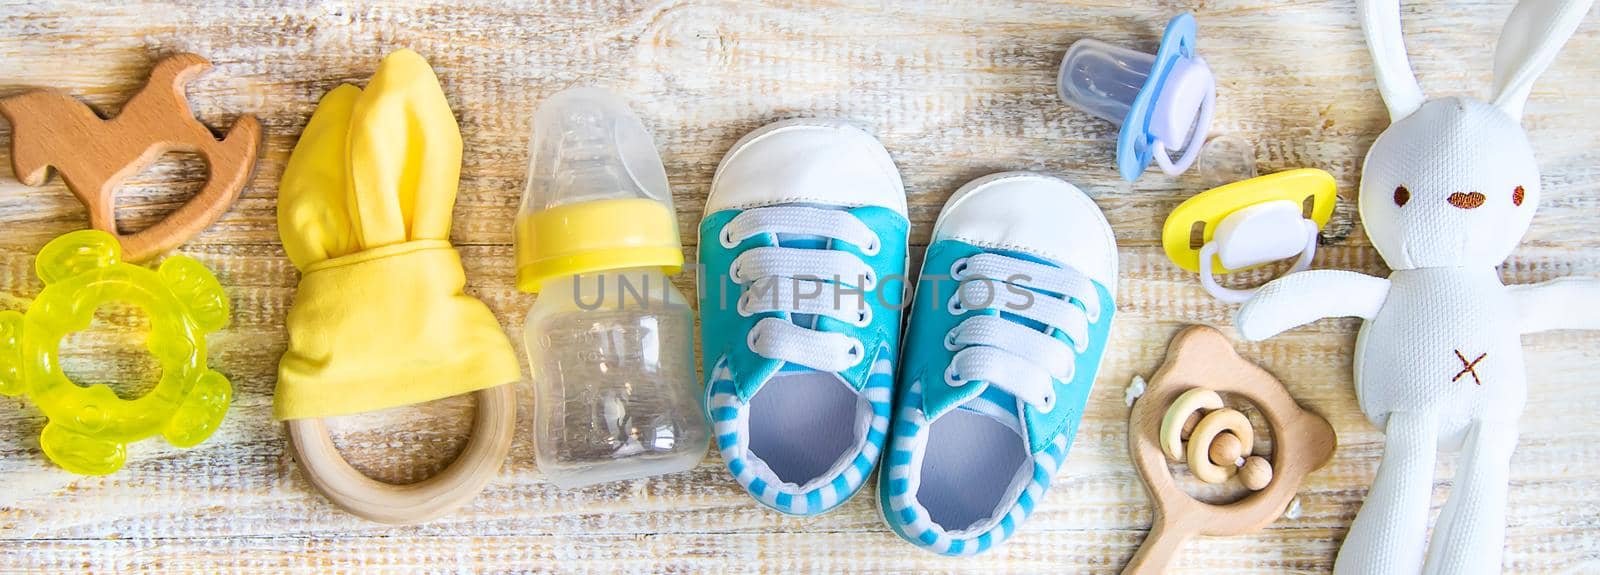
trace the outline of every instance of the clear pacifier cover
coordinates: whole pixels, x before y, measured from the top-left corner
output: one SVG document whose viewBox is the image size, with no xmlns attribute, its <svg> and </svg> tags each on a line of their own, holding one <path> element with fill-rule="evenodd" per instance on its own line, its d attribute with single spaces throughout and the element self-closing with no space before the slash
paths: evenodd
<svg viewBox="0 0 1600 575">
<path fill-rule="evenodd" d="M 1065 102 L 1085 112 L 1119 126 L 1126 120 L 1133 102 L 1146 83 L 1155 62 L 1155 56 L 1093 39 L 1082 39 L 1071 46 L 1063 60 L 1058 79 L 1058 93 Z"/>
</svg>

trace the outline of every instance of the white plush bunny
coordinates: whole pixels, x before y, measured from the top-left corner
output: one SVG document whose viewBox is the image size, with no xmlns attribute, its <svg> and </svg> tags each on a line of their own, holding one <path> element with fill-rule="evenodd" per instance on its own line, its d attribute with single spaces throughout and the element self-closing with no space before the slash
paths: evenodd
<svg viewBox="0 0 1600 575">
<path fill-rule="evenodd" d="M 1527 392 L 1520 335 L 1550 329 L 1600 329 L 1600 280 L 1567 278 L 1536 285 L 1504 286 L 1495 269 L 1520 242 L 1540 199 L 1541 184 L 1531 145 L 1519 123 L 1531 87 L 1575 29 L 1594 0 L 1524 0 L 1513 9 L 1495 51 L 1493 102 L 1464 97 L 1426 99 L 1413 75 L 1402 40 L 1398 0 L 1359 0 L 1363 27 L 1392 122 L 1367 153 L 1359 195 L 1360 214 L 1372 243 L 1393 271 L 1387 280 L 1347 271 L 1311 271 L 1292 274 L 1268 284 L 1240 310 L 1236 321 L 1242 337 L 1256 341 L 1325 317 L 1355 316 L 1365 319 L 1356 344 L 1354 378 L 1360 408 L 1386 436 L 1383 458 L 1372 486 L 1339 553 L 1336 574 L 1493 573 L 1500 571 L 1509 465 Z M 1423 561 L 1436 451 L 1464 450 L 1453 490 L 1442 512 Z"/>
</svg>

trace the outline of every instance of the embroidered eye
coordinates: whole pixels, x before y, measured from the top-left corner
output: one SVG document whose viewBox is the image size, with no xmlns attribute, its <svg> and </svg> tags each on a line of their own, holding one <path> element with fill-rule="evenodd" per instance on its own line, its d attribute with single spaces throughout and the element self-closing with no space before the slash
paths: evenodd
<svg viewBox="0 0 1600 575">
<path fill-rule="evenodd" d="M 1404 186 L 1397 186 L 1394 192 L 1393 198 L 1396 205 L 1402 207 L 1410 200 L 1410 191 Z"/>
<path fill-rule="evenodd" d="M 1524 187 L 1519 185 L 1514 190 L 1512 196 L 1512 200 L 1515 206 L 1521 206 L 1525 197 L 1525 192 Z"/>
</svg>

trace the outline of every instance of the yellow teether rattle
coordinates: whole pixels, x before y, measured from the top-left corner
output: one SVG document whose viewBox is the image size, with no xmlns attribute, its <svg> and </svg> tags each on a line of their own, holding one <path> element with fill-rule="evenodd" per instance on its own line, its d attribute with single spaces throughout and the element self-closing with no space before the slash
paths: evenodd
<svg viewBox="0 0 1600 575">
<path fill-rule="evenodd" d="M 46 457 L 70 472 L 103 476 L 123 467 L 127 443 L 159 434 L 176 447 L 193 447 L 206 439 L 219 427 L 231 399 L 231 384 L 223 375 L 206 367 L 205 335 L 228 325 L 230 304 L 219 282 L 199 261 L 183 256 L 169 257 L 155 270 L 122 262 L 121 245 L 112 235 L 92 229 L 68 233 L 47 243 L 36 258 L 35 271 L 46 286 L 24 314 L 13 311 L 0 312 L 0 395 L 26 394 L 49 419 L 39 439 Z M 135 304 L 149 316 L 151 330 L 146 347 L 161 365 L 161 379 L 151 391 L 136 399 L 121 399 L 106 385 L 81 386 L 68 379 L 60 366 L 59 347 L 65 335 L 88 328 L 97 308 L 113 301 Z"/>
</svg>

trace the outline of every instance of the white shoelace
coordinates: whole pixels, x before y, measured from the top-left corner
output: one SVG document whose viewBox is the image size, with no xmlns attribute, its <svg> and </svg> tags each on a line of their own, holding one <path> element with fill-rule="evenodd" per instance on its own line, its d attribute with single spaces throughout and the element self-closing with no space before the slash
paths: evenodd
<svg viewBox="0 0 1600 575">
<path fill-rule="evenodd" d="M 1031 320 L 1065 334 L 1070 343 L 993 313 L 968 317 L 946 334 L 945 345 L 956 352 L 945 374 L 947 384 L 958 387 L 979 379 L 1048 414 L 1055 406 L 1054 380 L 1071 381 L 1074 372 L 1076 355 L 1088 349 L 1088 324 L 1099 320 L 1100 308 L 1097 292 L 1089 279 L 1073 271 L 995 254 L 980 254 L 955 261 L 949 275 L 961 285 L 946 305 L 951 313 L 959 316 L 973 310 L 995 310 Z"/>
<path fill-rule="evenodd" d="M 877 283 L 876 273 L 858 255 L 829 247 L 821 249 L 768 246 L 749 249 L 734 259 L 729 272 L 733 283 L 746 287 L 737 304 L 738 313 L 745 316 L 771 312 L 783 312 L 828 317 L 859 326 L 866 326 L 872 319 L 870 307 L 865 306 L 866 295 L 850 295 L 856 290 L 871 290 Z M 719 240 L 724 247 L 731 248 L 750 237 L 765 234 L 817 237 L 850 243 L 869 256 L 879 252 L 881 239 L 858 218 L 847 211 L 795 206 L 752 208 L 739 214 L 723 227 Z M 794 363 L 826 372 L 839 372 L 854 366 L 866 358 L 861 340 L 844 334 L 819 331 L 784 319 L 768 317 L 758 321 L 746 337 L 749 349 L 763 357 Z M 859 305 L 850 309 L 843 303 L 853 299 Z"/>
</svg>

